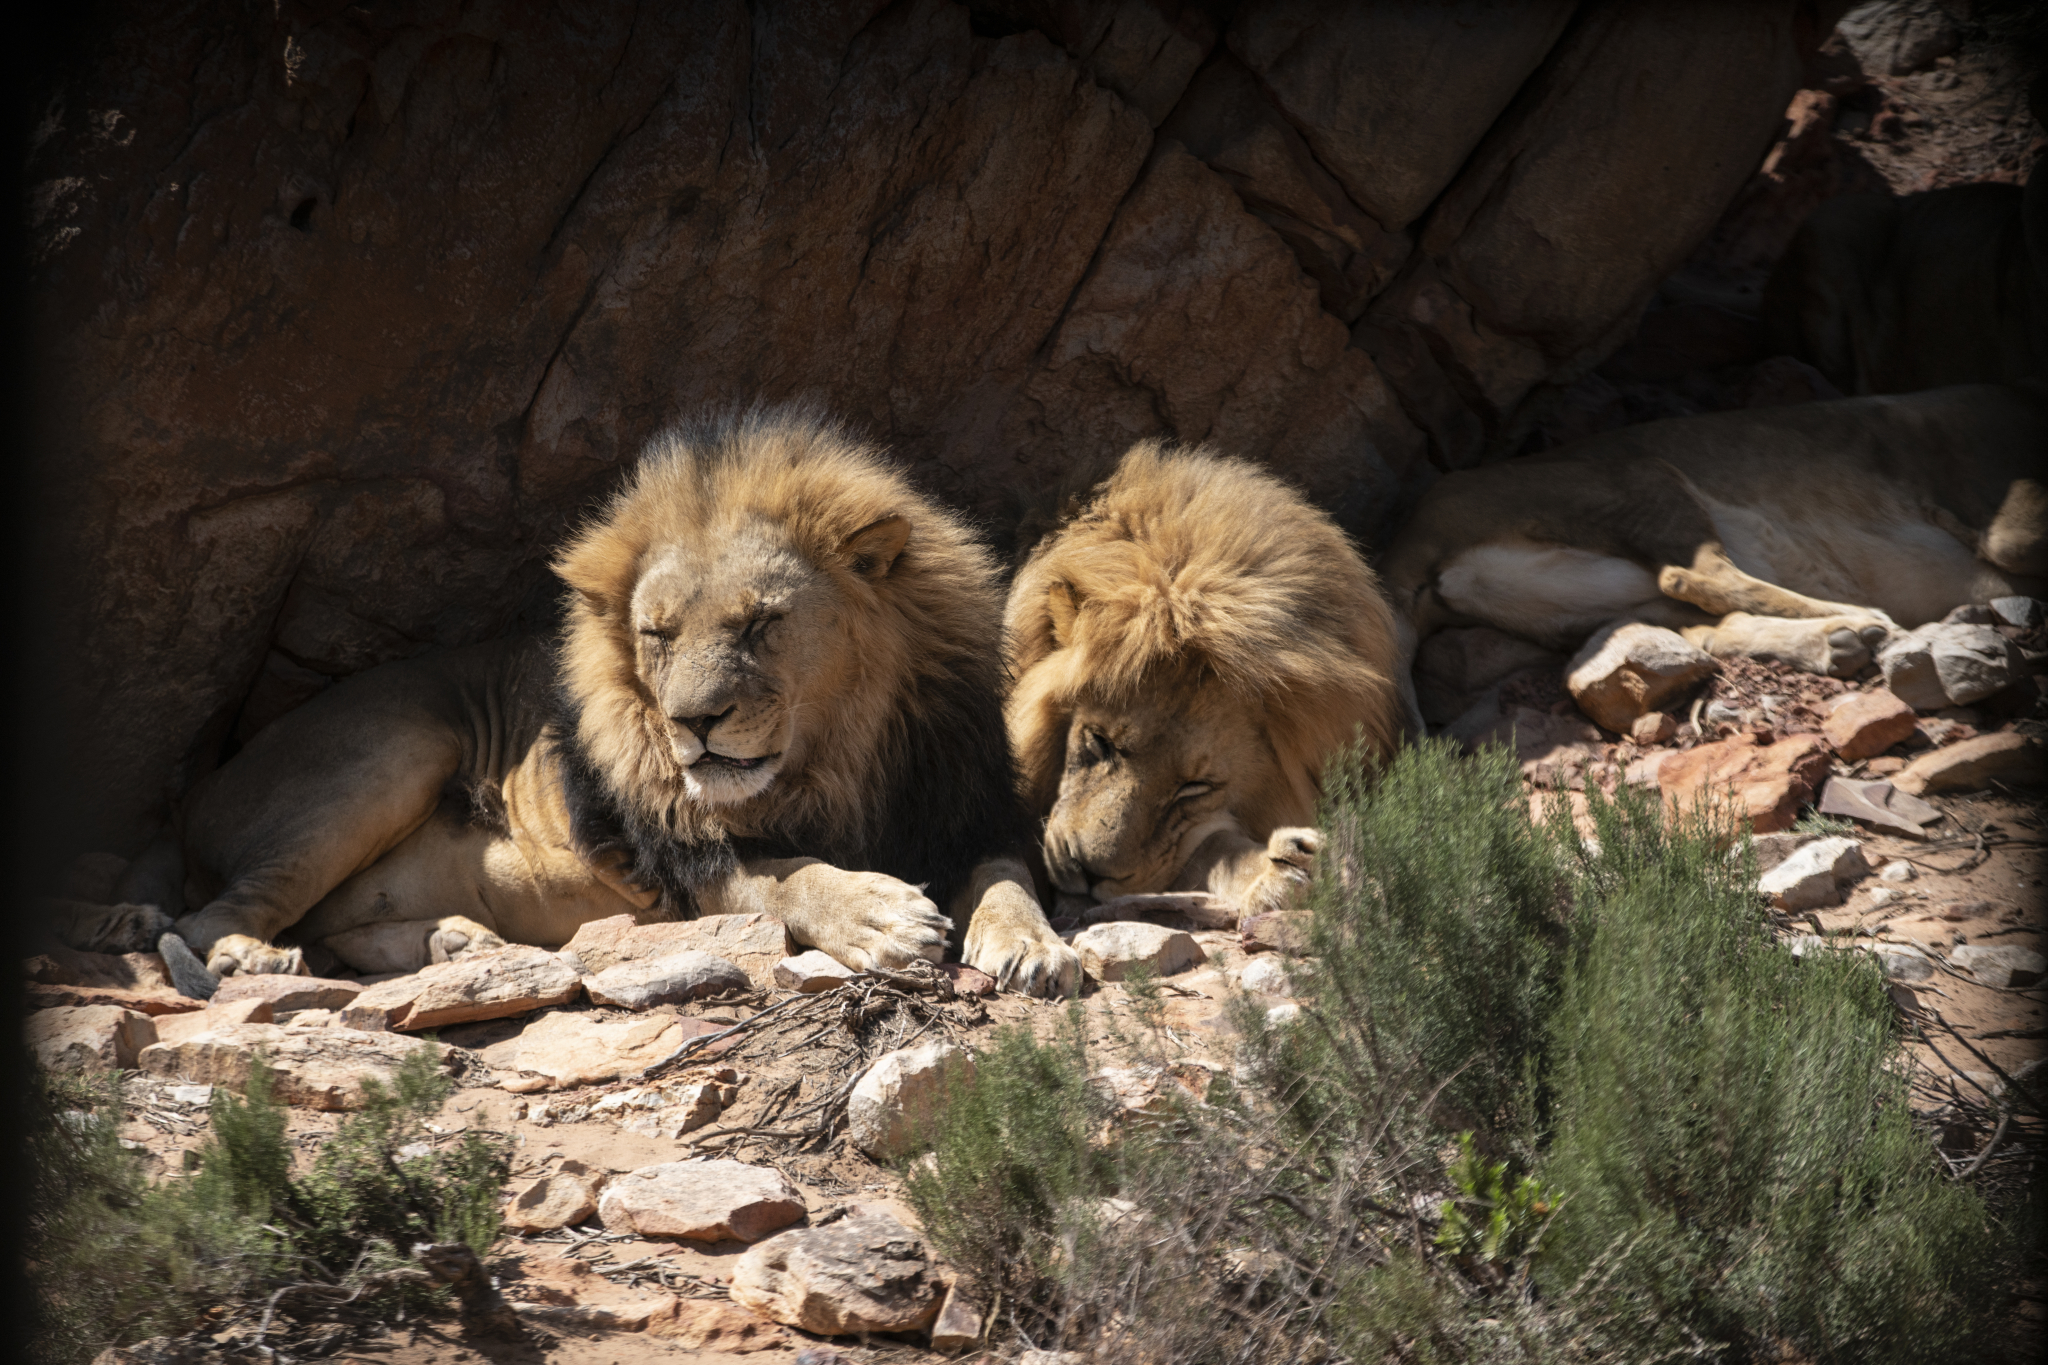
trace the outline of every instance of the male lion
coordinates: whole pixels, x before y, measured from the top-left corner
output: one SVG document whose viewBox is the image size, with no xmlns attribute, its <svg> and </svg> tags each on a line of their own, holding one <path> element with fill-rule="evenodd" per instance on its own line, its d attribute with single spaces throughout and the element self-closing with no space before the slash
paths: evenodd
<svg viewBox="0 0 2048 1365">
<path fill-rule="evenodd" d="M 961 522 L 918 493 L 877 453 L 809 415 L 782 413 L 709 424 L 659 437 L 604 514 L 572 539 L 553 565 L 570 590 L 560 645 L 510 641 L 375 668 L 288 714 L 195 788 L 181 822 L 186 914 L 175 927 L 214 973 L 298 970 L 298 952 L 271 945 L 281 932 L 365 971 L 407 970 L 509 941 L 558 946 L 584 922 L 625 912 L 647 919 L 763 910 L 798 939 L 858 969 L 940 957 L 952 921 L 966 919 L 965 960 L 1015 989 L 1066 993 L 1079 983 L 1079 961 L 1048 926 L 1017 854 L 1028 847 L 1001 730 L 998 579 L 992 559 Z"/>
<path fill-rule="evenodd" d="M 1936 620 L 1958 605 L 2016 593 L 2040 596 L 2048 570 L 2048 491 L 2037 479 L 2048 451 L 2048 404 L 2018 389 L 1966 384 L 1900 396 L 1868 397 L 1669 419 L 1595 435 L 1544 454 L 1447 476 L 1434 486 L 1384 556 L 1383 576 L 1404 630 L 1403 686 L 1418 643 L 1440 627 L 1482 624 L 1556 648 L 1573 649 L 1606 623 L 1629 619 L 1671 627 L 1711 654 L 1771 658 L 1814 673 L 1852 674 L 1894 629 Z"/>
<path fill-rule="evenodd" d="M 1305 877 L 1320 840 L 1312 828 L 1322 764 L 1329 753 L 1357 740 L 1375 758 L 1391 751 L 1400 732 L 1393 622 L 1369 568 L 1332 521 L 1276 478 L 1243 461 L 1147 442 L 1134 447 L 1080 508 L 1036 546 L 1013 583 L 1006 612 L 1014 682 L 1005 711 L 1026 800 L 1046 820 L 1043 847 L 1051 877 L 1064 892 L 1106 901 L 1127 894 L 1206 890 L 1255 913 L 1282 904 Z"/>
</svg>

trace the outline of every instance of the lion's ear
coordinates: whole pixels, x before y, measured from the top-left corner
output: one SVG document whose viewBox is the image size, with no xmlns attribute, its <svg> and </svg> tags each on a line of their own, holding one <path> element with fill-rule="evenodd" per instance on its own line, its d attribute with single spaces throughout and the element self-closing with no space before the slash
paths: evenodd
<svg viewBox="0 0 2048 1365">
<path fill-rule="evenodd" d="M 638 566 L 638 554 L 616 539 L 600 535 L 585 535 L 557 555 L 551 566 L 556 575 L 577 594 L 586 607 L 598 616 L 609 616 L 623 610 Z"/>
<path fill-rule="evenodd" d="M 907 542 L 911 529 L 910 521 L 902 515 L 891 515 L 871 523 L 850 534 L 840 545 L 838 552 L 854 573 L 873 579 L 880 579 L 888 573 Z"/>
<path fill-rule="evenodd" d="M 1068 582 L 1056 580 L 1047 589 L 1047 606 L 1055 647 L 1064 648 L 1070 643 L 1081 600 L 1075 590 Z"/>
</svg>

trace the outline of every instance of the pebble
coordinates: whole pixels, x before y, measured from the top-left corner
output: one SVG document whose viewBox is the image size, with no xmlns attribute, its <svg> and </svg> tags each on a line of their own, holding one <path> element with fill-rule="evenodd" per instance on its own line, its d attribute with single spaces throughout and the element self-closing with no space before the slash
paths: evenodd
<svg viewBox="0 0 2048 1365">
<path fill-rule="evenodd" d="M 861 974 L 820 950 L 813 949 L 779 960 L 773 968 L 773 981 L 777 987 L 809 994 L 827 991 L 852 980 Z"/>
<path fill-rule="evenodd" d="M 1778 908 L 1797 911 L 1832 906 L 1841 903 L 1840 884 L 1864 876 L 1869 870 L 1859 841 L 1839 835 L 1815 840 L 1804 845 L 1759 878 L 1758 887 Z"/>
<path fill-rule="evenodd" d="M 1885 882 L 1903 882 L 1912 880 L 1915 875 L 1915 868 L 1910 862 L 1903 860 L 1893 860 L 1883 865 L 1876 875 Z"/>
</svg>

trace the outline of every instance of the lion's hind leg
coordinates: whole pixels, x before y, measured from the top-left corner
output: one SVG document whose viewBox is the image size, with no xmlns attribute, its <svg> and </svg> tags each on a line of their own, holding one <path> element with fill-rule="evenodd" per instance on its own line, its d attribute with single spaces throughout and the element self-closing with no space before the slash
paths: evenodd
<svg viewBox="0 0 2048 1365">
<path fill-rule="evenodd" d="M 1746 657 L 1774 660 L 1808 672 L 1841 677 L 1852 676 L 1866 665 L 1889 633 L 1886 628 L 1858 614 L 1817 618 L 1789 619 L 1735 612 L 1710 625 L 1685 628 L 1681 633 L 1691 644 L 1716 657 Z"/>
<path fill-rule="evenodd" d="M 415 971 L 432 963 L 446 962 L 507 946 L 505 940 L 491 929 L 464 916 L 447 916 L 432 920 L 390 921 L 370 924 L 326 937 L 322 943 L 348 966 L 366 974 Z"/>
</svg>

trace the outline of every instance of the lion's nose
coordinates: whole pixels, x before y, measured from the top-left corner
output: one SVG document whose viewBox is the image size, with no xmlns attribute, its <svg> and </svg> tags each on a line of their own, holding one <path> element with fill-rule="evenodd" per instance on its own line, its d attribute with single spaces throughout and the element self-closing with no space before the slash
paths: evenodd
<svg viewBox="0 0 2048 1365">
<path fill-rule="evenodd" d="M 714 715 L 686 716 L 673 717 L 673 722 L 693 732 L 701 741 L 708 741 L 709 732 L 718 724 L 733 713 L 734 707 L 729 708 Z"/>
</svg>

